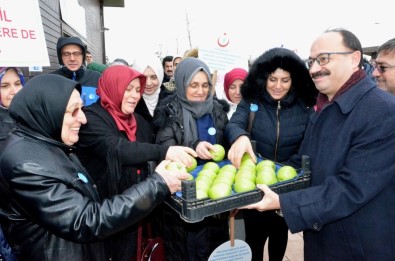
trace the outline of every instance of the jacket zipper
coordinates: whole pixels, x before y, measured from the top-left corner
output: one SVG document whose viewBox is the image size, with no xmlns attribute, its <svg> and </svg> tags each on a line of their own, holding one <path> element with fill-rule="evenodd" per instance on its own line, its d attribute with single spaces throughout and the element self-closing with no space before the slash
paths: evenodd
<svg viewBox="0 0 395 261">
<path fill-rule="evenodd" d="M 281 103 L 279 100 L 278 103 L 276 113 L 276 141 L 274 155 L 274 161 L 277 162 L 277 155 L 279 142 L 280 128 L 280 124 L 279 115 L 281 108 Z"/>
</svg>

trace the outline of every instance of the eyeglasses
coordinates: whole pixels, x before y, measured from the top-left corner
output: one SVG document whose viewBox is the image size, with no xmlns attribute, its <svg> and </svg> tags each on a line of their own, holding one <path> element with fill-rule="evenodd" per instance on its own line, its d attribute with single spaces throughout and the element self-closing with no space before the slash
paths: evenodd
<svg viewBox="0 0 395 261">
<path fill-rule="evenodd" d="M 71 55 L 76 58 L 78 58 L 82 56 L 82 52 L 71 52 L 73 53 L 67 52 L 62 52 L 62 56 L 69 58 Z"/>
<path fill-rule="evenodd" d="M 73 116 L 71 117 L 77 117 L 78 114 L 81 109 L 82 111 L 83 106 L 79 107 L 78 106 L 70 109 L 67 109 L 66 108 L 65 113 L 69 113 Z"/>
<path fill-rule="evenodd" d="M 347 52 L 331 52 L 321 53 L 315 58 L 310 58 L 305 60 L 306 65 L 309 70 L 313 65 L 315 60 L 316 62 L 317 60 L 318 65 L 322 66 L 328 64 L 330 61 L 330 55 L 335 54 L 340 54 L 344 55 L 353 53 L 355 51 L 351 51 Z"/>
<path fill-rule="evenodd" d="M 386 70 L 391 68 L 395 68 L 395 65 L 391 66 L 384 66 L 376 64 L 375 65 L 374 63 L 373 68 L 378 70 L 381 74 L 385 72 L 386 72 Z"/>
</svg>

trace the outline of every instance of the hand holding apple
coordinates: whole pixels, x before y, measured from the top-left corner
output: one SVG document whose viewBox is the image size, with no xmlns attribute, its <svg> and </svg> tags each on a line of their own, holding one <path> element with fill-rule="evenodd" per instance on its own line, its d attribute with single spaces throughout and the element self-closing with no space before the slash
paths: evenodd
<svg viewBox="0 0 395 261">
<path fill-rule="evenodd" d="M 181 163 L 186 166 L 190 166 L 194 163 L 192 157 L 197 157 L 197 153 L 192 149 L 188 147 L 180 146 L 170 146 L 168 150 L 167 151 L 165 159 Z"/>
<path fill-rule="evenodd" d="M 195 158 L 191 156 L 190 156 L 192 163 L 189 167 L 188 165 L 186 169 L 188 173 L 192 172 L 197 166 L 197 162 L 196 158 Z"/>
<path fill-rule="evenodd" d="M 235 167 L 238 168 L 240 167 L 241 161 L 242 158 L 245 153 L 249 154 L 251 158 L 255 163 L 256 161 L 256 157 L 253 150 L 251 143 L 248 137 L 243 135 L 238 138 L 232 145 L 228 153 L 228 158 Z"/>
<path fill-rule="evenodd" d="M 181 180 L 184 180 L 189 178 L 189 177 L 188 173 L 177 170 L 168 170 L 167 167 L 171 162 L 172 161 L 164 160 L 156 167 L 155 172 L 161 176 L 165 181 L 171 193 L 172 194 L 176 192 L 181 190 Z"/>
<path fill-rule="evenodd" d="M 224 159 L 225 155 L 225 150 L 223 146 L 219 144 L 214 144 L 213 147 L 214 148 L 209 150 L 209 151 L 212 156 L 212 160 L 216 162 L 222 161 Z"/>
</svg>

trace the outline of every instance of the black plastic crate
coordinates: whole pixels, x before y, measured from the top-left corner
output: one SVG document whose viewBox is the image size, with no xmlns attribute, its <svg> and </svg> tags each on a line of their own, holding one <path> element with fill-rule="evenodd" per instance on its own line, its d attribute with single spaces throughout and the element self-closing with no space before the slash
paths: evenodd
<svg viewBox="0 0 395 261">
<path fill-rule="evenodd" d="M 181 218 L 187 222 L 192 223 L 203 220 L 205 217 L 210 216 L 224 212 L 260 201 L 265 193 L 258 189 L 242 193 L 237 193 L 233 192 L 230 196 L 214 200 L 209 198 L 199 199 L 196 198 L 196 184 L 194 180 L 186 180 L 182 182 L 182 191 L 171 196 L 166 202 L 171 208 L 178 212 Z M 298 176 L 291 180 L 277 183 L 273 185 L 269 186 L 273 191 L 279 194 L 309 187 L 311 175 L 310 166 L 310 161 L 308 156 L 302 156 L 302 167 L 296 171 L 298 171 Z M 276 163 L 278 167 L 283 165 Z"/>
</svg>

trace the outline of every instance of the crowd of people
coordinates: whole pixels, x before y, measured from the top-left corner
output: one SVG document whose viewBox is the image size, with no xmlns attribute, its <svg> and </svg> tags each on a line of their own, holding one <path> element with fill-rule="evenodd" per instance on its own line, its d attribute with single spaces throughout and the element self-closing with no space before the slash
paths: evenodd
<svg viewBox="0 0 395 261">
<path fill-rule="evenodd" d="M 248 154 L 257 163 L 257 155 L 284 164 L 300 167 L 302 154 L 310 157 L 312 176 L 309 188 L 276 195 L 267 185 L 256 185 L 265 193 L 261 201 L 242 208 L 245 230 L 245 240 L 251 248 L 253 261 L 263 261 L 264 247 L 267 240 L 269 261 L 283 260 L 289 233 L 304 232 L 304 260 L 395 260 L 395 210 L 395 154 L 391 152 L 395 145 L 395 37 L 378 47 L 376 58 L 367 64 L 363 57 L 362 44 L 352 32 L 339 28 L 323 32 L 312 42 L 309 58 L 304 61 L 295 52 L 282 47 L 274 47 L 262 53 L 248 68 L 232 68 L 225 74 L 223 88 L 224 98 L 216 96 L 215 75 L 197 53 L 164 57 L 162 61 L 156 55 L 143 55 L 130 64 L 122 59 L 100 68 L 79 37 L 60 37 L 56 46 L 61 68 L 51 73 L 38 75 L 26 82 L 21 70 L 16 67 L 0 67 L 0 260 L 138 260 L 139 226 L 143 221 L 152 224 L 153 233 L 163 238 L 166 260 L 207 260 L 214 249 L 229 239 L 228 212 L 208 217 L 197 223 L 188 223 L 164 203 L 168 197 L 181 189 L 181 181 L 189 178 L 188 173 L 166 169 L 173 160 L 189 168 L 194 156 L 200 165 L 211 160 L 214 144 L 222 144 L 231 163 L 238 169 L 243 155 Z"/>
</svg>

